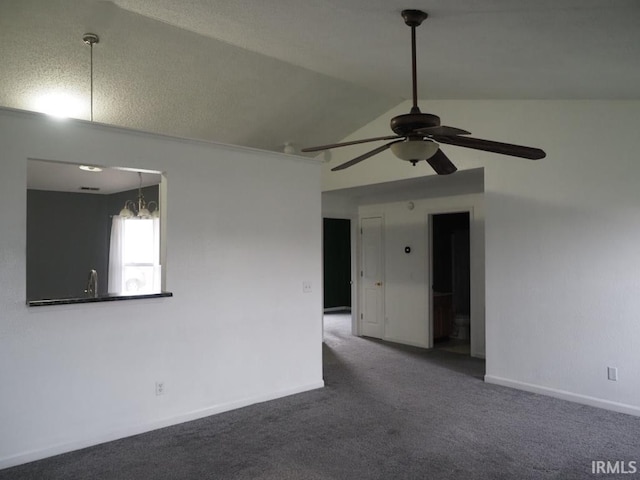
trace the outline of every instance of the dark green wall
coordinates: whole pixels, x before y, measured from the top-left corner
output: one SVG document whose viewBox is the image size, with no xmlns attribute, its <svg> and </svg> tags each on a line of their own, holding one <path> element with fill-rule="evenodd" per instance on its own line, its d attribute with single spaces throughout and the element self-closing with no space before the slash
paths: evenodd
<svg viewBox="0 0 640 480">
<path fill-rule="evenodd" d="M 107 293 L 108 279 L 108 258 L 111 224 L 111 216 L 119 213 L 126 199 L 136 200 L 137 190 L 122 192 L 110 195 L 27 190 L 27 299 L 83 297 L 90 269 L 94 269 L 99 273 L 98 292 L 101 296 Z M 142 188 L 145 199 L 158 201 L 159 186 Z"/>
<path fill-rule="evenodd" d="M 351 307 L 351 261 L 350 220 L 325 218 L 323 222 L 324 294 L 324 308 L 341 307 Z"/>
</svg>

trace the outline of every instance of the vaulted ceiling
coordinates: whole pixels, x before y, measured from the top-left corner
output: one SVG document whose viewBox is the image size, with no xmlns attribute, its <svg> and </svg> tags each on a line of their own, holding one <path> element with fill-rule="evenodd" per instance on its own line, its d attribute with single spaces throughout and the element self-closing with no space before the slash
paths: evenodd
<svg viewBox="0 0 640 480">
<path fill-rule="evenodd" d="M 286 141 L 297 147 L 338 141 L 410 96 L 410 32 L 399 15 L 404 8 L 420 8 L 430 15 L 417 32 L 419 96 L 423 99 L 640 99 L 640 3 L 635 0 L 461 0 L 453 2 L 445 0 L 276 0 L 0 0 L 0 106 L 40 111 L 39 98 L 56 92 L 69 95 L 67 102 L 79 101 L 76 118 L 90 118 L 90 48 L 81 41 L 85 31 L 99 34 L 100 42 L 94 46 L 94 121 L 160 133 L 280 151 Z"/>
</svg>

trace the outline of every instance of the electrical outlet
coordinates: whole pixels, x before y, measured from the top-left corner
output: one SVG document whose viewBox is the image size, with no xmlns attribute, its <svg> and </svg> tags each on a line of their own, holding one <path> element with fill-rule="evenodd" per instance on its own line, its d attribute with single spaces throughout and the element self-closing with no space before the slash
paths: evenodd
<svg viewBox="0 0 640 480">
<path fill-rule="evenodd" d="M 165 387 L 164 382 L 156 382 L 155 387 L 156 396 L 164 395 L 165 391 Z"/>
<path fill-rule="evenodd" d="M 312 291 L 312 286 L 311 282 L 305 281 L 303 281 L 303 293 L 311 293 Z"/>
<path fill-rule="evenodd" d="M 608 380 L 613 381 L 617 381 L 618 379 L 618 369 L 615 367 L 608 367 L 607 370 Z"/>
</svg>

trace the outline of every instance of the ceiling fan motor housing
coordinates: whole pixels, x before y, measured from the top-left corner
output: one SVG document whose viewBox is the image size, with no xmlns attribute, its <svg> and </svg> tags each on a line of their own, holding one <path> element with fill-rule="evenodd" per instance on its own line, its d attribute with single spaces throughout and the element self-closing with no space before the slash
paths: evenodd
<svg viewBox="0 0 640 480">
<path fill-rule="evenodd" d="M 401 14 L 405 22 L 405 24 L 411 27 L 415 27 L 420 26 L 423 21 L 428 18 L 428 14 L 426 12 L 418 10 L 407 9 L 402 11 Z"/>
<path fill-rule="evenodd" d="M 391 119 L 390 126 L 392 131 L 398 135 L 404 136 L 408 136 L 417 129 L 440 126 L 440 118 L 436 115 L 424 113 L 410 113 L 397 116 Z"/>
</svg>

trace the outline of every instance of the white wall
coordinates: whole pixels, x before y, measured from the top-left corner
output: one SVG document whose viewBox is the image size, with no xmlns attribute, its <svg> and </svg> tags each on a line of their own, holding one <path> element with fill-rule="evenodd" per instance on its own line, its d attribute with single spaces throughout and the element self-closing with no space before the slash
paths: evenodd
<svg viewBox="0 0 640 480">
<path fill-rule="evenodd" d="M 432 335 L 429 322 L 430 306 L 430 239 L 428 217 L 433 214 L 470 211 L 470 234 L 471 264 L 470 269 L 471 291 L 471 355 L 485 357 L 484 299 L 484 211 L 482 194 L 475 194 L 436 198 L 411 200 L 414 206 L 413 210 L 407 209 L 407 201 L 373 205 L 360 206 L 359 211 L 360 218 L 380 215 L 383 219 L 383 227 L 385 340 L 428 348 L 432 345 Z M 411 248 L 411 254 L 404 253 L 405 245 Z"/>
<path fill-rule="evenodd" d="M 260 151 L 167 138 L 74 121 L 60 122 L 34 114 L 0 110 L 0 383 L 0 468 L 64 451 L 265 400 L 322 386 L 321 339 L 321 217 L 320 166 L 312 160 Z M 166 287 L 174 298 L 32 308 L 25 306 L 26 161 L 28 157 L 111 166 L 127 166 L 167 172 Z M 164 381 L 166 394 L 155 396 L 155 381 Z M 312 281 L 313 293 L 302 294 L 302 281 Z"/>
<path fill-rule="evenodd" d="M 530 111 L 517 111 L 510 105 L 498 105 L 491 114 L 492 124 L 502 117 L 512 117 L 510 132 L 524 115 L 537 126 L 531 140 L 547 149 L 549 157 L 530 168 L 499 159 L 486 173 L 487 238 L 487 338 L 489 348 L 487 370 L 488 380 L 640 415 L 640 357 L 637 349 L 640 339 L 638 316 L 640 309 L 640 256 L 639 163 L 640 141 L 636 128 L 640 123 L 640 102 L 595 102 L 540 102 Z M 618 367 L 620 378 L 617 382 L 607 381 L 607 366 Z"/>
<path fill-rule="evenodd" d="M 444 124 L 471 130 L 476 137 L 540 147 L 547 151 L 548 157 L 536 162 L 448 146 L 442 148 L 459 168 L 484 167 L 486 227 L 486 335 L 487 381 L 521 388 L 628 413 L 640 415 L 640 357 L 636 351 L 640 341 L 638 314 L 640 310 L 640 208 L 640 160 L 640 137 L 636 132 L 640 121 L 640 101 L 459 101 L 421 102 L 423 111 L 440 115 Z M 323 191 L 421 175 L 419 168 L 406 167 L 388 153 L 374 157 L 337 175 L 328 169 L 364 151 L 372 145 L 335 149 L 332 162 L 323 167 Z M 346 139 L 385 135 L 391 115 L 409 112 L 407 101 Z M 619 381 L 607 381 L 607 365 L 619 368 Z"/>
</svg>

